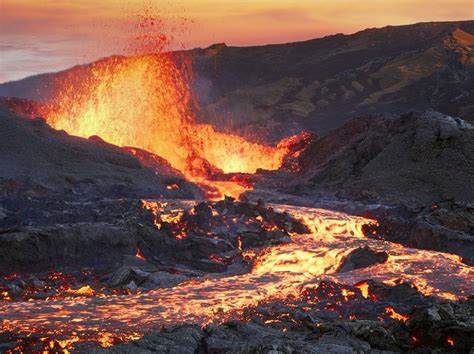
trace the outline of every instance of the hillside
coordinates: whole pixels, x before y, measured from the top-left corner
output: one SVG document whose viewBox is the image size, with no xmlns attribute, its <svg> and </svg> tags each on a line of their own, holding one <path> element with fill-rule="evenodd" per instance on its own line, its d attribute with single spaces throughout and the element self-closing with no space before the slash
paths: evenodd
<svg viewBox="0 0 474 354">
<path fill-rule="evenodd" d="M 474 191 L 468 187 L 474 183 L 474 126 L 462 120 L 431 111 L 406 113 L 401 115 L 385 114 L 360 117 L 349 122 L 323 138 L 315 141 L 300 157 L 301 172 L 288 178 L 286 191 L 298 194 L 313 190 L 338 191 L 341 195 L 375 201 L 418 206 L 424 206 L 446 200 L 468 203 L 474 202 Z"/>
<path fill-rule="evenodd" d="M 279 133 L 275 138 L 302 129 L 324 134 L 341 125 L 351 117 L 367 113 L 388 112 L 401 112 L 406 110 L 431 108 L 450 115 L 459 116 L 468 121 L 474 121 L 474 57 L 473 53 L 474 37 L 474 21 L 455 23 L 423 23 L 414 25 L 368 29 L 352 35 L 336 35 L 300 43 L 246 48 L 235 48 L 219 45 L 202 52 L 197 61 L 200 75 L 211 80 L 198 83 L 207 89 L 198 89 L 208 119 L 218 122 L 222 115 L 231 114 L 236 126 L 251 124 Z"/>
<path fill-rule="evenodd" d="M 176 54 L 192 57 L 194 65 L 193 87 L 200 106 L 198 114 L 200 120 L 213 123 L 217 126 L 233 127 L 241 132 L 258 131 L 259 137 L 271 142 L 304 129 L 324 135 L 354 116 L 368 113 L 393 112 L 429 108 L 474 122 L 474 58 L 473 54 L 474 38 L 474 21 L 459 22 L 425 23 L 403 26 L 392 26 L 376 29 L 369 29 L 350 35 L 339 34 L 303 42 L 251 47 L 229 47 L 223 44 Z M 14 96 L 40 101 L 48 101 L 54 94 L 54 80 L 61 73 L 40 75 L 0 85 L 0 96 Z M 81 66 L 71 70 L 85 70 L 88 66 Z"/>
</svg>

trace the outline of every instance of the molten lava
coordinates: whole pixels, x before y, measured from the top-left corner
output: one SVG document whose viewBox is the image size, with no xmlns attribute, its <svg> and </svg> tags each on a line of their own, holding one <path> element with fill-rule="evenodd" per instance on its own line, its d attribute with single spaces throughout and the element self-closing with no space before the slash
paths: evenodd
<svg viewBox="0 0 474 354">
<path fill-rule="evenodd" d="M 114 57 L 102 60 L 85 67 L 73 70 L 61 76 L 57 83 L 57 94 L 46 115 L 47 122 L 56 129 L 62 129 L 73 135 L 84 137 L 98 135 L 107 142 L 120 146 L 129 146 L 141 148 L 164 158 L 191 180 L 198 182 L 206 179 L 213 171 L 254 173 L 258 168 L 271 169 L 279 168 L 288 149 L 285 143 L 276 148 L 250 142 L 239 136 L 218 132 L 210 125 L 195 123 L 191 107 L 193 102 L 187 82 L 188 69 L 179 68 L 171 54 L 153 54 L 128 58 Z"/>
<path fill-rule="evenodd" d="M 306 234 L 293 234 L 291 242 L 254 251 L 253 267 L 248 273 L 233 275 L 208 274 L 204 277 L 186 281 L 174 287 L 158 289 L 149 292 L 118 296 L 67 298 L 61 300 L 0 303 L 0 330 L 21 333 L 39 332 L 46 338 L 54 334 L 73 340 L 94 341 L 105 347 L 121 342 L 139 338 L 147 331 L 165 326 L 186 323 L 219 323 L 233 318 L 248 319 L 244 314 L 247 310 L 266 303 L 284 302 L 289 299 L 298 299 L 308 295 L 308 301 L 320 302 L 320 297 L 335 298 L 339 301 L 355 301 L 360 290 L 360 299 L 378 301 L 365 279 L 371 279 L 387 284 L 395 284 L 401 281 L 414 284 L 424 295 L 442 298 L 462 298 L 473 291 L 471 279 L 473 275 L 471 267 L 463 264 L 457 256 L 445 253 L 407 248 L 384 241 L 367 239 L 362 232 L 363 226 L 372 220 L 327 210 L 279 205 L 274 207 L 285 210 L 305 222 L 310 232 Z M 354 249 L 366 244 L 378 251 L 386 251 L 391 254 L 385 263 L 341 273 L 337 272 L 343 259 Z M 155 217 L 175 223 L 185 208 L 189 208 L 189 202 L 170 202 L 162 203 L 143 201 L 143 207 L 152 210 L 156 209 Z M 397 312 L 391 307 L 385 307 L 385 314 L 399 321 L 406 321 L 408 316 Z M 277 313 L 264 321 L 277 321 L 283 314 Z M 411 336 L 412 346 L 418 346 L 420 342 L 417 337 Z M 324 310 L 335 311 L 334 304 L 330 304 Z M 52 277 L 61 279 L 61 273 L 55 273 Z M 347 286 L 337 286 L 333 284 L 347 284 Z"/>
</svg>

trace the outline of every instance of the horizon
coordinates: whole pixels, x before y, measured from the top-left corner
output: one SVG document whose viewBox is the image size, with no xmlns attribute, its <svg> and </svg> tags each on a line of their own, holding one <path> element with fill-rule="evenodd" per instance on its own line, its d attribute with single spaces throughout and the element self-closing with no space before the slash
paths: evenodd
<svg viewBox="0 0 474 354">
<path fill-rule="evenodd" d="M 187 51 L 192 51 L 198 49 L 206 49 L 215 45 L 224 44 L 228 47 L 240 48 L 249 47 L 273 45 L 283 45 L 291 43 L 299 43 L 321 39 L 337 35 L 351 36 L 369 29 L 382 29 L 388 27 L 397 27 L 410 26 L 427 23 L 448 23 L 467 22 L 473 20 L 456 20 L 452 21 L 432 21 L 420 22 L 398 25 L 400 24 L 389 24 L 379 27 L 369 27 L 350 33 L 346 33 L 338 32 L 316 37 L 287 42 L 267 43 L 252 45 L 230 45 L 225 42 L 218 42 L 212 43 L 206 46 L 198 46 L 190 48 L 179 48 L 169 50 L 171 51 L 178 51 L 182 50 Z M 0 81 L 0 84 L 4 84 L 23 80 L 32 77 L 43 75 L 53 74 L 68 70 L 78 66 L 88 65 L 105 58 L 117 56 L 122 57 L 127 57 L 157 54 L 157 52 L 145 52 L 138 54 L 110 53 L 109 55 L 98 57 L 82 63 L 76 63 L 61 69 L 41 72 L 36 73 L 11 80 L 5 81 Z"/>
<path fill-rule="evenodd" d="M 428 22 L 447 22 L 470 21 L 466 14 L 473 9 L 470 1 L 420 0 L 413 2 L 392 0 L 381 4 L 374 0 L 368 0 L 361 3 L 345 0 L 330 3 L 304 0 L 295 5 L 288 0 L 274 1 L 262 0 L 254 2 L 246 1 L 236 1 L 218 2 L 214 0 L 200 1 L 198 6 L 194 0 L 182 0 L 178 2 L 143 0 L 129 0 L 120 4 L 113 0 L 106 0 L 96 4 L 90 0 L 75 3 L 69 0 L 45 0 L 39 5 L 30 0 L 2 0 L 0 4 L 1 45 L 0 50 L 0 84 L 44 73 L 52 73 L 93 62 L 101 58 L 116 55 L 130 55 L 127 47 L 131 37 L 137 33 L 137 22 L 149 15 L 160 21 L 160 30 L 168 36 L 165 50 L 205 48 L 218 43 L 239 47 L 290 43 L 317 39 L 336 34 L 350 35 L 369 28 L 382 28 L 388 26 L 400 26 Z M 429 5 L 436 5 L 437 10 L 428 15 L 424 9 Z"/>
</svg>

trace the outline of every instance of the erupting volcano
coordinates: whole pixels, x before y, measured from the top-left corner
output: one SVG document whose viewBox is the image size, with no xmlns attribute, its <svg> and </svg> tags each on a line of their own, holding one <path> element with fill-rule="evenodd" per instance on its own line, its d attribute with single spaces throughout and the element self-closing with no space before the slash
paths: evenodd
<svg viewBox="0 0 474 354">
<path fill-rule="evenodd" d="M 217 170 L 227 173 L 237 172 L 253 173 L 258 169 L 276 170 L 280 167 L 285 156 L 288 152 L 288 144 L 283 142 L 276 147 L 272 147 L 250 142 L 237 135 L 218 132 L 212 125 L 196 124 L 192 110 L 193 100 L 186 78 L 189 74 L 189 65 L 179 68 L 171 54 L 139 55 L 132 58 L 114 57 L 100 61 L 82 70 L 76 70 L 58 79 L 56 90 L 58 94 L 45 113 L 48 124 L 59 130 L 64 130 L 70 134 L 88 138 L 95 135 L 114 145 L 141 148 L 166 159 L 175 168 L 181 171 L 191 181 L 201 182 Z"/>
<path fill-rule="evenodd" d="M 474 269 L 473 205 L 474 126 L 449 112 L 469 114 L 472 89 L 473 22 L 427 24 L 367 30 L 353 35 L 337 35 L 304 42 L 244 48 L 219 44 L 203 49 L 171 51 L 173 36 L 165 34 L 166 21 L 155 15 L 150 1 L 125 43 L 126 52 L 60 72 L 0 85 L 0 157 L 0 351 L 10 354 L 19 352 L 66 353 L 74 352 L 153 353 L 267 353 L 472 352 L 474 345 Z M 431 111 L 394 114 L 401 106 L 433 108 L 414 93 L 437 100 L 444 113 Z"/>
</svg>

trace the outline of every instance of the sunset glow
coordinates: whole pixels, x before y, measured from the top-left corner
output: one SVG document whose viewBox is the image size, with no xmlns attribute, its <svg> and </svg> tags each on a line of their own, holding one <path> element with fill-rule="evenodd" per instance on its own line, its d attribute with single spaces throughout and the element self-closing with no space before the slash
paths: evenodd
<svg viewBox="0 0 474 354">
<path fill-rule="evenodd" d="M 141 11 L 144 6 L 152 6 L 161 12 L 171 30 L 179 24 L 179 29 L 174 28 L 177 38 L 175 47 L 205 47 L 217 42 L 225 42 L 229 45 L 250 45 L 287 42 L 309 39 L 337 33 L 352 33 L 368 27 L 380 27 L 389 24 L 396 25 L 427 21 L 449 21 L 473 18 L 473 3 L 468 0 L 414 0 L 391 0 L 387 1 L 371 0 L 360 1 L 342 0 L 333 1 L 311 0 L 294 1 L 286 0 L 271 1 L 267 0 L 253 1 L 188 0 L 172 1 L 133 0 L 123 1 L 111 0 L 93 1 L 45 0 L 40 2 L 29 0 L 1 0 L 0 5 L 0 26 L 1 54 L 0 82 L 18 79 L 32 74 L 63 69 L 76 64 L 88 62 L 107 55 L 121 53 L 123 49 L 123 42 L 130 30 L 131 17 Z M 185 26 L 181 24 L 182 19 L 186 19 Z"/>
</svg>

